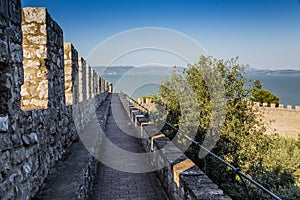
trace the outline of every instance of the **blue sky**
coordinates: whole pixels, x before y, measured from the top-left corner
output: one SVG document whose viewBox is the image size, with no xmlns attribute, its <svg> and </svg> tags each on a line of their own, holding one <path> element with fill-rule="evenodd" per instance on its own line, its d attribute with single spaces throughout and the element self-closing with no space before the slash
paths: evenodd
<svg viewBox="0 0 300 200">
<path fill-rule="evenodd" d="M 209 54 L 217 58 L 227 59 L 233 57 L 240 56 L 240 62 L 257 68 L 280 69 L 288 68 L 300 70 L 300 0 L 209 0 L 205 1 L 173 0 L 134 0 L 130 1 L 120 0 L 99 0 L 95 1 L 81 0 L 22 0 L 23 7 L 46 7 L 51 15 L 64 30 L 65 41 L 69 41 L 73 43 L 82 57 L 87 57 L 89 53 L 95 46 L 109 37 L 120 32 L 135 28 L 148 27 L 159 27 L 171 29 L 184 33 L 194 39 L 206 49 Z M 129 64 L 124 61 L 124 65 Z"/>
</svg>

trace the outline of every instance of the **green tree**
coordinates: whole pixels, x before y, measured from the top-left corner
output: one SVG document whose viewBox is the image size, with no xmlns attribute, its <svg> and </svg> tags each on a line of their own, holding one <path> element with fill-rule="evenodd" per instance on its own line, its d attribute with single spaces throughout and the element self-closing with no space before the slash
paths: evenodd
<svg viewBox="0 0 300 200">
<path fill-rule="evenodd" d="M 267 90 L 259 89 L 261 90 L 254 91 L 252 95 L 251 100 L 255 102 L 266 103 L 270 106 L 271 103 L 276 104 L 277 107 L 279 104 L 279 97 L 276 96 L 269 91 Z"/>
<path fill-rule="evenodd" d="M 300 149 L 300 132 L 298 135 L 298 140 L 296 142 L 297 147 Z"/>
<path fill-rule="evenodd" d="M 299 188 L 295 186 L 294 178 L 294 174 L 289 168 L 284 166 L 284 162 L 292 158 L 294 164 L 297 160 L 298 151 L 288 156 L 281 161 L 276 156 L 276 162 L 282 162 L 281 169 L 279 170 L 275 168 L 276 164 L 265 165 L 265 162 L 270 162 L 272 156 L 276 152 L 271 150 L 281 143 L 269 136 L 263 134 L 265 130 L 264 124 L 257 120 L 255 113 L 254 107 L 248 107 L 246 99 L 251 97 L 255 91 L 261 91 L 261 85 L 259 81 L 249 82 L 251 81 L 243 76 L 246 67 L 237 63 L 237 58 L 227 61 L 201 56 L 198 63 L 189 66 L 182 74 L 178 74 L 174 69 L 172 76 L 161 84 L 157 99 L 161 99 L 160 103 L 168 109 L 167 121 L 177 126 L 191 120 L 196 116 L 198 125 L 197 134 L 194 139 L 202 144 L 206 136 L 213 134 L 211 130 L 213 120 L 214 102 L 218 101 L 212 93 L 217 89 L 209 87 L 211 84 L 217 82 L 221 83 L 224 89 L 224 97 L 226 101 L 225 105 L 222 104 L 220 109 L 225 109 L 225 122 L 220 130 L 220 138 L 212 151 L 223 158 L 228 162 L 237 167 L 247 174 L 260 180 L 262 184 L 276 192 L 284 193 L 282 197 L 290 197 L 300 192 Z M 195 145 L 191 145 L 186 154 L 202 168 L 210 178 L 222 188 L 231 196 L 236 199 L 244 199 L 247 197 L 240 178 L 225 166 L 210 156 L 199 159 L 198 154 L 200 150 Z M 193 94 L 196 98 L 194 104 L 198 104 L 197 115 L 192 112 L 185 112 L 183 108 L 191 101 L 187 97 Z M 267 199 L 268 197 L 252 186 L 249 185 L 250 194 L 253 199 Z M 162 130 L 172 139 L 176 133 L 166 125 Z M 178 137 L 177 143 L 180 145 L 187 141 Z M 287 143 L 288 145 L 281 147 L 288 151 L 287 147 L 295 144 Z M 270 174 L 269 179 L 263 174 Z M 212 78 L 217 76 L 219 80 Z M 221 124 L 213 124 L 218 127 Z M 186 97 L 185 101 L 181 94 Z M 259 198 L 256 194 L 260 194 Z"/>
</svg>

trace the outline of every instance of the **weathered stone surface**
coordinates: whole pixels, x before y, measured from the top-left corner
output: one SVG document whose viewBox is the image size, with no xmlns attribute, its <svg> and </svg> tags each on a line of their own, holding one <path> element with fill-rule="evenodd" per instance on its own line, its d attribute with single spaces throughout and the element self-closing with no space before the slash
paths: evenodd
<svg viewBox="0 0 300 200">
<path fill-rule="evenodd" d="M 24 65 L 25 79 L 28 80 L 22 87 L 22 109 L 35 109 L 51 107 L 58 108 L 61 103 L 65 101 L 63 82 L 64 82 L 63 44 L 63 33 L 60 27 L 52 19 L 45 8 L 23 8 L 23 18 L 22 25 L 23 33 Z"/>
<path fill-rule="evenodd" d="M 91 79 L 91 68 L 87 63 L 86 70 L 86 91 L 87 99 L 90 99 L 92 95 L 91 94 L 91 82 L 92 84 Z"/>
<path fill-rule="evenodd" d="M 71 43 L 64 43 L 64 63 L 65 83 L 65 88 L 66 104 L 70 104 L 77 103 L 79 100 L 79 86 L 78 67 L 78 53 Z"/>
<path fill-rule="evenodd" d="M 300 132 L 300 110 L 292 110 L 291 107 L 283 108 L 282 108 L 263 107 L 259 109 L 262 111 L 262 118 L 261 116 L 262 121 L 266 123 L 267 124 L 266 129 L 267 127 L 266 134 L 271 134 L 278 133 L 278 134 L 283 136 L 292 138 L 297 139 Z"/>
<path fill-rule="evenodd" d="M 8 130 L 8 116 L 7 115 L 5 116 L 1 116 L 0 114 L 0 132 L 7 132 Z"/>
<path fill-rule="evenodd" d="M 0 9 L 0 199 L 30 199 L 38 190 L 48 173 L 50 168 L 60 159 L 70 145 L 79 138 L 77 134 L 85 126 L 91 117 L 94 108 L 101 104 L 107 95 L 104 90 L 102 94 L 98 94 L 92 99 L 86 100 L 86 96 L 79 105 L 65 105 L 64 53 L 63 42 L 63 32 L 57 23 L 50 17 L 45 8 L 24 8 L 23 13 L 23 23 L 20 0 L 1 0 Z M 86 72 L 85 61 L 82 66 L 82 88 L 86 87 Z M 78 59 L 75 55 L 71 62 L 78 64 Z M 73 70 L 71 70 L 72 75 L 71 79 L 72 83 L 79 78 L 73 77 Z M 22 111 L 20 106 L 22 100 Z M 84 88 L 81 92 L 86 92 Z M 23 31 L 22 36 L 21 23 Z"/>
<path fill-rule="evenodd" d="M 85 101 L 87 99 L 86 84 L 86 61 L 81 57 L 79 57 L 78 64 L 78 80 L 79 88 L 78 86 L 79 92 L 79 102 Z"/>
<path fill-rule="evenodd" d="M 42 24 L 46 23 L 46 8 L 24 8 L 23 11 L 23 18 L 26 23 L 32 23 L 34 22 Z"/>
<path fill-rule="evenodd" d="M 22 163 L 25 158 L 25 150 L 22 146 L 21 148 L 16 149 L 13 154 L 12 156 L 13 162 L 13 164 L 17 165 L 18 164 Z"/>
</svg>

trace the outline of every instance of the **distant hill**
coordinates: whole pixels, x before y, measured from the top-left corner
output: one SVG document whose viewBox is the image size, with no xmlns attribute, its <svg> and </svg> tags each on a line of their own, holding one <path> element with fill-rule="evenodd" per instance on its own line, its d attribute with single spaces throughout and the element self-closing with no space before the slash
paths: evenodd
<svg viewBox="0 0 300 200">
<path fill-rule="evenodd" d="M 150 66 L 139 67 L 127 66 L 126 66 L 113 66 L 109 67 L 93 67 L 99 74 L 108 75 L 122 75 L 126 73 L 132 74 L 152 74 L 169 75 L 173 69 L 173 67 Z M 246 74 L 259 75 L 281 76 L 300 76 L 300 70 L 294 70 L 288 69 L 278 70 L 258 69 L 251 67 L 247 67 L 245 71 Z M 176 67 L 177 71 L 181 71 L 186 67 Z"/>
<path fill-rule="evenodd" d="M 279 76 L 300 76 L 300 70 L 293 70 L 289 69 L 279 70 L 260 70 L 253 68 L 246 70 L 246 74 L 261 75 Z"/>
<path fill-rule="evenodd" d="M 170 74 L 173 69 L 173 67 L 169 67 L 153 66 L 134 67 L 132 66 L 112 66 L 110 67 L 93 67 L 97 73 L 98 72 L 99 74 L 108 75 L 122 75 L 126 73 L 131 74 L 129 75 L 148 74 L 153 74 L 158 75 L 156 74 L 163 75 L 170 75 Z M 183 67 L 176 67 L 176 69 L 180 71 L 184 69 Z"/>
<path fill-rule="evenodd" d="M 134 68 L 133 66 L 115 66 L 111 67 L 93 67 L 97 73 L 98 72 L 99 74 L 112 75 L 121 75 L 125 73 Z"/>
</svg>

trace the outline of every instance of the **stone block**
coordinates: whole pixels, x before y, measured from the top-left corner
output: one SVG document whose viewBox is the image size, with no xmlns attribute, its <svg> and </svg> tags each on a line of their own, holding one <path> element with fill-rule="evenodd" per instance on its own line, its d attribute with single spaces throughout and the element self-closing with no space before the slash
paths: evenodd
<svg viewBox="0 0 300 200">
<path fill-rule="evenodd" d="M 16 149 L 12 155 L 13 164 L 16 165 L 20 164 L 21 163 L 25 160 L 25 151 L 24 147 L 23 147 Z"/>
<path fill-rule="evenodd" d="M 23 8 L 23 23 L 32 23 L 45 24 L 46 22 L 46 12 L 47 12 L 46 8 Z"/>
<path fill-rule="evenodd" d="M 0 115 L 0 132 L 7 132 L 8 130 L 8 116 L 7 115 L 3 116 Z"/>
<path fill-rule="evenodd" d="M 271 104 L 271 108 L 275 108 L 276 106 L 276 104 L 272 103 Z"/>
</svg>

